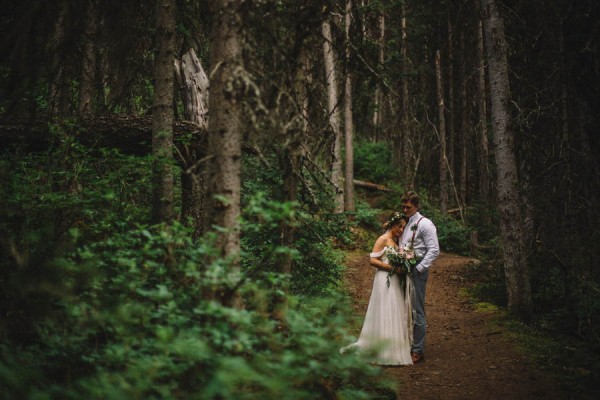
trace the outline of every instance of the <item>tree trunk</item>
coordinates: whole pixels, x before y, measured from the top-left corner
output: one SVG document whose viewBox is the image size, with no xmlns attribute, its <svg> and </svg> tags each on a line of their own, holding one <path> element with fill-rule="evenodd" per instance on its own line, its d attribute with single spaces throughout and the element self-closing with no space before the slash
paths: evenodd
<svg viewBox="0 0 600 400">
<path fill-rule="evenodd" d="M 196 238 L 202 235 L 204 228 L 206 200 L 206 169 L 204 160 L 206 155 L 206 142 L 204 136 L 190 143 L 182 145 L 180 152 L 183 158 L 182 183 L 182 222 L 191 224 Z M 184 119 L 197 125 L 204 131 L 208 126 L 208 112 L 209 80 L 194 50 L 192 48 L 182 56 L 181 60 L 175 60 L 175 71 L 184 106 Z"/>
<path fill-rule="evenodd" d="M 181 219 L 185 225 L 190 226 L 193 230 L 193 237 L 197 240 L 205 231 L 204 220 L 205 222 L 206 198 L 207 194 L 206 189 L 206 172 L 202 160 L 206 150 L 206 144 L 201 142 L 197 142 L 192 145 L 186 145 L 186 149 L 184 165 L 181 176 L 182 192 L 182 202 Z"/>
<path fill-rule="evenodd" d="M 343 212 L 344 204 L 344 195 L 342 187 L 342 181 L 343 177 L 342 168 L 341 149 L 342 133 L 340 125 L 340 120 L 338 102 L 338 96 L 337 77 L 335 63 L 336 58 L 334 52 L 330 22 L 326 19 L 322 24 L 322 32 L 324 39 L 323 46 L 326 82 L 328 97 L 329 124 L 334 136 L 332 152 L 331 173 L 331 178 L 334 188 L 334 211 L 338 213 Z"/>
<path fill-rule="evenodd" d="M 282 151 L 277 152 L 283 180 L 282 201 L 293 202 L 298 202 L 298 179 L 303 147 L 303 139 L 307 137 L 308 103 L 307 81 L 310 81 L 310 70 L 308 54 L 304 45 L 302 45 L 298 53 L 298 60 L 296 68 L 293 75 L 294 79 L 293 83 L 294 87 L 293 93 L 297 94 L 296 103 L 301 107 L 296 111 L 301 115 L 303 122 L 300 132 L 292 132 L 292 135 L 296 135 Z M 281 225 L 280 231 L 281 245 L 290 248 L 294 247 L 296 240 L 296 227 L 291 224 L 285 223 Z M 287 252 L 283 252 L 279 256 L 278 262 L 281 268 L 281 272 L 288 274 L 293 274 L 293 259 L 291 254 Z"/>
<path fill-rule="evenodd" d="M 375 88 L 374 99 L 373 128 L 373 136 L 376 142 L 379 138 L 381 129 L 383 109 L 383 105 L 381 88 L 381 84 L 378 77 L 377 79 Z M 385 15 L 382 10 L 379 16 L 379 36 L 378 40 L 379 56 L 379 66 L 383 67 L 385 52 L 384 53 L 385 38 Z"/>
<path fill-rule="evenodd" d="M 561 56 L 560 63 L 560 71 L 563 71 L 560 78 L 561 82 L 561 92 L 560 101 L 561 129 L 557 134 L 556 142 L 559 143 L 559 151 L 558 158 L 564 163 L 566 171 L 565 172 L 566 177 L 570 176 L 572 163 L 568 161 L 569 155 L 568 151 L 570 138 L 569 132 L 570 128 L 569 123 L 569 101 L 567 93 L 568 88 L 567 84 L 569 77 L 567 73 L 568 69 L 566 65 L 564 37 L 564 17 L 561 17 L 559 37 L 559 52 Z M 571 216 L 563 214 L 562 218 L 556 222 L 561 226 L 564 226 L 569 223 Z M 563 200 L 565 203 L 564 207 L 568 209 L 568 203 L 572 202 L 571 194 L 569 193 Z M 588 198 L 583 194 L 578 194 L 584 198 Z M 585 152 L 580 153 L 585 155 Z"/>
<path fill-rule="evenodd" d="M 67 24 L 67 18 L 69 6 L 67 1 L 61 0 L 56 7 L 58 11 L 51 38 L 48 52 L 52 55 L 50 72 L 52 77 L 49 87 L 49 106 L 52 113 L 56 115 L 63 115 L 67 113 L 68 109 L 69 97 L 68 80 L 66 76 L 64 54 L 65 28 Z"/>
<path fill-rule="evenodd" d="M 398 141 L 400 146 L 400 175 L 402 183 L 405 188 L 412 188 L 412 184 L 410 164 L 411 153 L 410 138 L 411 134 L 410 130 L 409 85 L 409 68 L 408 47 L 406 15 L 406 5 L 402 1 L 401 6 L 401 70 L 402 74 L 401 81 L 401 128 L 400 137 Z"/>
<path fill-rule="evenodd" d="M 485 73 L 484 46 L 483 29 L 481 15 L 478 19 L 477 40 L 477 49 L 479 65 L 477 82 L 478 94 L 477 98 L 479 114 L 479 119 L 477 137 L 477 142 L 478 152 L 477 150 L 478 162 L 479 190 L 480 200 L 485 203 L 489 201 L 490 195 L 490 186 L 489 153 L 487 119 L 487 100 Z M 473 0 L 477 3 L 479 0 Z M 475 5 L 479 8 L 478 4 Z"/>
<path fill-rule="evenodd" d="M 86 116 L 76 121 L 76 128 L 79 132 L 77 138 L 83 146 L 116 148 L 126 154 L 147 156 L 151 152 L 153 116 L 123 115 L 112 114 L 108 116 Z M 23 150 L 32 152 L 47 151 L 49 146 L 53 145 L 53 139 L 49 132 L 49 124 L 57 123 L 53 114 L 38 115 L 34 116 L 17 117 L 13 116 L 0 117 L 0 148 L 7 146 L 22 146 Z M 188 139 L 199 140 L 206 135 L 206 131 L 199 130 L 197 125 L 183 121 L 174 121 L 174 142 L 181 145 Z M 62 131 L 68 131 L 74 127 L 61 127 Z"/>
<path fill-rule="evenodd" d="M 355 186 L 360 187 L 367 189 L 372 190 L 387 192 L 392 192 L 393 190 L 383 185 L 365 181 L 355 179 L 353 182 Z"/>
<path fill-rule="evenodd" d="M 207 185 L 210 196 L 207 200 L 206 214 L 208 221 L 205 225 L 206 229 L 213 228 L 217 236 L 216 243 L 221 255 L 232 263 L 234 273 L 239 273 L 240 233 L 239 219 L 241 211 L 240 197 L 241 187 L 240 175 L 241 171 L 241 134 L 243 82 L 242 39 L 241 15 L 240 10 L 241 0 L 219 0 L 211 3 L 214 21 L 211 34 L 210 61 L 211 67 L 207 150 L 211 158 L 207 164 Z M 236 294 L 232 293 L 232 297 L 220 299 L 225 303 L 236 302 Z"/>
<path fill-rule="evenodd" d="M 283 186 L 283 201 L 294 202 L 298 201 L 298 178 L 299 156 L 297 147 L 292 147 L 284 151 L 282 156 L 279 157 L 281 172 L 284 177 Z M 281 245 L 290 249 L 294 247 L 296 228 L 291 224 L 283 223 L 280 231 Z M 281 273 L 291 275 L 293 271 L 293 260 L 292 255 L 288 252 L 283 252 L 278 256 Z"/>
<path fill-rule="evenodd" d="M 466 60 L 465 54 L 466 50 L 464 42 L 464 32 L 461 31 L 460 38 L 460 45 L 461 61 L 459 64 L 459 73 L 461 85 L 460 105 L 461 111 L 461 120 L 460 125 L 461 129 L 460 134 L 460 172 L 459 187 L 460 199 L 466 214 L 467 206 L 467 181 L 468 177 L 467 173 L 468 169 L 468 139 L 470 128 L 468 113 L 467 91 Z"/>
<path fill-rule="evenodd" d="M 173 122 L 174 118 L 173 105 L 173 91 L 174 73 L 173 66 L 175 49 L 176 4 L 175 0 L 158 0 L 156 12 L 156 48 L 157 48 L 154 71 L 154 87 L 152 137 L 153 161 L 153 200 L 152 219 L 154 223 L 165 222 L 170 222 L 174 216 L 173 137 Z"/>
<path fill-rule="evenodd" d="M 440 151 L 439 160 L 439 172 L 440 194 L 440 210 L 443 216 L 447 214 L 448 204 L 448 187 L 447 176 L 448 176 L 446 144 L 446 133 L 445 110 L 443 92 L 442 74 L 441 71 L 440 51 L 437 49 L 435 56 L 435 67 L 436 75 L 437 95 L 439 134 Z"/>
<path fill-rule="evenodd" d="M 86 5 L 86 13 L 85 26 L 82 38 L 82 45 L 83 49 L 82 60 L 82 73 L 79 91 L 79 99 L 78 110 L 79 114 L 87 114 L 92 112 L 94 108 L 93 102 L 95 89 L 95 73 L 97 68 L 96 63 L 96 48 L 98 24 L 97 0 L 87 0 Z"/>
<path fill-rule="evenodd" d="M 350 28 L 352 16 L 352 0 L 347 0 L 346 7 L 345 24 L 346 46 L 346 75 L 344 101 L 344 117 L 345 139 L 345 160 L 344 209 L 351 212 L 355 211 L 354 194 L 354 188 L 353 184 L 354 174 L 353 129 L 352 84 L 352 76 L 350 68 Z"/>
<path fill-rule="evenodd" d="M 523 225 L 521 211 L 522 204 L 519 194 L 519 186 L 514 145 L 514 134 L 509 110 L 510 96 L 510 90 L 508 73 L 507 46 L 505 37 L 503 19 L 495 0 L 482 0 L 485 34 L 486 51 L 489 65 L 488 70 L 490 86 L 492 123 L 497 174 L 497 198 L 500 217 L 500 226 L 504 259 L 504 266 L 508 296 L 508 304 L 510 311 L 525 321 L 529 321 L 531 317 L 531 291 L 522 235 Z"/>
<path fill-rule="evenodd" d="M 203 129 L 207 129 L 208 125 L 208 109 L 209 87 L 209 79 L 194 49 L 190 48 L 182 57 L 181 60 L 176 60 L 175 65 L 175 70 L 183 101 L 184 109 L 184 116 L 185 120 L 193 122 Z"/>
<path fill-rule="evenodd" d="M 451 15 L 449 8 L 447 12 L 448 38 L 447 37 L 448 48 L 448 64 L 447 68 L 448 96 L 447 106 L 449 119 L 447 127 L 448 141 L 447 155 L 448 157 L 448 173 L 450 177 L 452 186 L 455 186 L 457 183 L 454 178 L 456 176 L 455 171 L 455 162 L 454 162 L 456 135 L 456 125 L 454 109 L 455 101 L 454 87 L 455 83 L 454 74 L 454 31 L 450 15 Z M 459 209 L 461 206 L 459 199 L 457 199 Z"/>
</svg>

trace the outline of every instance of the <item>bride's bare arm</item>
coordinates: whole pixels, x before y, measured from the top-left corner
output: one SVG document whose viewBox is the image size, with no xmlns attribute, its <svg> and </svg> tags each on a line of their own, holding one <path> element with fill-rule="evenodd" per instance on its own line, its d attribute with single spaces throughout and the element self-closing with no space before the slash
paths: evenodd
<svg viewBox="0 0 600 400">
<path fill-rule="evenodd" d="M 392 267 L 388 264 L 383 262 L 380 258 L 370 257 L 369 261 L 371 266 L 383 270 L 390 271 Z M 382 251 L 385 247 L 387 243 L 387 239 L 383 236 L 380 236 L 377 240 L 372 250 L 372 253 L 377 253 Z"/>
<path fill-rule="evenodd" d="M 382 270 L 389 271 L 391 270 L 391 266 L 390 265 L 385 263 L 379 259 L 377 258 L 372 258 L 371 256 L 370 261 L 370 265 L 377 268 Z"/>
</svg>

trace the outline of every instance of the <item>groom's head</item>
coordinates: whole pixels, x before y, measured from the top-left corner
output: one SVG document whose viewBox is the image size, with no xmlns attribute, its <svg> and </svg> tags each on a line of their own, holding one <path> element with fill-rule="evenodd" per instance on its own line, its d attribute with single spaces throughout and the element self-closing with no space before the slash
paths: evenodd
<svg viewBox="0 0 600 400">
<path fill-rule="evenodd" d="M 408 217 L 412 216 L 418 211 L 420 203 L 418 195 L 413 191 L 408 191 L 402 196 L 401 201 L 403 213 Z"/>
</svg>

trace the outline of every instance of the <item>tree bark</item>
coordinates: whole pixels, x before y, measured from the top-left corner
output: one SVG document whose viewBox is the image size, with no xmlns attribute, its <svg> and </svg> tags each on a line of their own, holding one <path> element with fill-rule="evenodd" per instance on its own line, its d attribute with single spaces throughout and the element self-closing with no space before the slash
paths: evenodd
<svg viewBox="0 0 600 400">
<path fill-rule="evenodd" d="M 181 153 L 183 166 L 182 171 L 182 222 L 191 224 L 196 238 L 202 235 L 204 231 L 206 192 L 206 164 L 204 160 L 206 156 L 206 145 L 205 136 L 200 136 L 181 146 Z M 180 60 L 175 61 L 175 71 L 184 106 L 184 119 L 197 125 L 203 131 L 208 127 L 208 114 L 209 80 L 193 48 L 185 53 Z"/>
<path fill-rule="evenodd" d="M 174 214 L 173 139 L 173 122 L 174 118 L 173 105 L 173 89 L 174 73 L 173 66 L 175 49 L 176 4 L 175 0 L 158 0 L 156 12 L 156 46 L 157 50 L 154 71 L 155 82 L 154 87 L 152 137 L 153 165 L 153 198 L 152 219 L 155 223 L 172 221 Z"/>
<path fill-rule="evenodd" d="M 82 72 L 79 90 L 79 97 L 78 112 L 81 114 L 88 114 L 92 112 L 94 107 L 93 100 L 94 100 L 95 74 L 97 68 L 96 63 L 96 48 L 98 23 L 97 0 L 87 0 L 86 5 L 86 13 L 85 26 L 82 41 L 83 52 L 82 56 Z"/>
<path fill-rule="evenodd" d="M 50 72 L 52 76 L 49 87 L 49 106 L 53 114 L 58 115 L 65 115 L 68 110 L 69 95 L 68 84 L 68 79 L 66 76 L 64 54 L 65 28 L 67 24 L 67 18 L 69 6 L 67 1 L 61 0 L 56 7 L 58 11 L 49 46 L 49 53 L 52 55 Z"/>
<path fill-rule="evenodd" d="M 379 79 L 377 79 L 374 96 L 373 128 L 373 137 L 376 142 L 379 139 L 383 117 L 383 106 L 381 86 Z M 385 15 L 383 11 L 381 11 L 379 17 L 379 36 L 378 40 L 379 58 L 378 57 L 379 66 L 382 67 L 384 62 L 385 52 L 384 46 L 385 44 Z"/>
<path fill-rule="evenodd" d="M 488 70 L 490 86 L 492 127 L 494 140 L 498 191 L 497 199 L 500 218 L 500 225 L 502 244 L 504 255 L 504 268 L 508 293 L 508 304 L 510 311 L 525 321 L 529 321 L 531 317 L 531 292 L 522 232 L 523 224 L 521 212 L 522 203 L 519 193 L 519 186 L 514 145 L 514 134 L 509 110 L 510 92 L 508 71 L 507 46 L 504 29 L 503 18 L 495 0 L 482 0 L 486 50 L 489 65 Z"/>
<path fill-rule="evenodd" d="M 207 129 L 208 125 L 208 109 L 209 87 L 209 79 L 194 49 L 190 48 L 180 59 L 175 61 L 175 70 L 182 97 L 184 108 L 184 119 L 192 122 L 196 124 L 202 129 Z"/>
<path fill-rule="evenodd" d="M 293 91 L 296 95 L 296 102 L 299 106 L 297 112 L 301 115 L 303 122 L 299 132 L 291 132 L 295 137 L 290 141 L 286 147 L 277 152 L 280 166 L 283 178 L 282 200 L 289 202 L 298 202 L 298 179 L 303 149 L 303 140 L 307 137 L 308 123 L 308 94 L 306 85 L 310 78 L 310 69 L 307 48 L 302 44 L 298 53 L 298 60 L 296 68 L 293 75 L 294 79 L 293 83 L 294 87 Z M 281 245 L 288 248 L 293 248 L 296 241 L 296 232 L 297 228 L 291 224 L 285 223 L 281 225 L 280 231 Z M 293 274 L 293 259 L 291 254 L 287 252 L 283 252 L 279 256 L 278 262 L 281 268 L 281 272 L 288 274 Z"/>
<path fill-rule="evenodd" d="M 478 93 L 477 100 L 479 116 L 477 138 L 477 142 L 478 152 L 477 150 L 478 162 L 479 192 L 480 200 L 485 203 L 489 201 L 490 195 L 490 181 L 488 132 L 487 121 L 487 100 L 485 73 L 484 46 L 483 29 L 481 16 L 478 18 L 477 39 L 477 49 L 479 66 L 478 69 L 477 83 Z M 479 0 L 474 0 L 476 4 Z M 475 7 L 479 8 L 478 3 Z"/>
<path fill-rule="evenodd" d="M 241 188 L 240 174 L 241 170 L 241 134 L 243 82 L 242 39 L 241 14 L 240 10 L 241 0 L 219 0 L 211 3 L 213 14 L 213 25 L 211 34 L 210 61 L 211 70 L 210 81 L 208 136 L 207 148 L 210 159 L 207 164 L 207 185 L 210 196 L 207 200 L 206 214 L 208 221 L 205 225 L 207 229 L 213 229 L 216 235 L 216 244 L 220 251 L 220 255 L 231 262 L 233 273 L 239 273 L 240 233 L 239 219 L 241 212 L 240 196 Z M 223 302 L 237 301 L 233 298 L 222 298 Z"/>
<path fill-rule="evenodd" d="M 461 31 L 460 36 L 460 47 L 461 61 L 459 64 L 459 73 L 461 85 L 460 106 L 461 110 L 460 135 L 460 167 L 459 192 L 460 200 L 466 213 L 467 207 L 466 207 L 468 199 L 467 193 L 468 169 L 468 139 L 470 128 L 468 113 L 467 90 L 466 61 L 466 50 L 464 40 L 464 32 Z"/>
<path fill-rule="evenodd" d="M 297 169 L 299 165 L 299 159 L 298 148 L 294 147 L 284 150 L 284 154 L 279 158 L 281 171 L 284 177 L 283 188 L 283 201 L 296 202 L 298 199 L 298 186 Z M 284 223 L 281 227 L 280 233 L 281 245 L 290 249 L 294 247 L 296 235 L 296 228 L 290 224 Z M 292 255 L 288 252 L 283 252 L 278 257 L 281 270 L 284 274 L 292 275 L 293 270 L 293 260 Z"/>
<path fill-rule="evenodd" d="M 337 76 L 335 62 L 336 59 L 331 30 L 330 22 L 327 19 L 322 22 L 322 33 L 324 38 L 323 47 L 328 106 L 329 116 L 329 125 L 334 136 L 332 148 L 331 177 L 334 192 L 334 211 L 338 213 L 343 212 L 344 206 L 344 195 L 342 185 L 343 174 L 342 169 L 341 147 L 342 135 L 338 103 L 338 95 Z"/>
<path fill-rule="evenodd" d="M 448 146 L 447 150 L 448 162 L 448 172 L 453 186 L 457 184 L 454 178 L 456 177 L 455 170 L 455 158 L 456 128 L 455 130 L 456 125 L 454 108 L 455 104 L 455 94 L 454 90 L 455 86 L 454 71 L 454 28 L 452 23 L 450 10 L 448 9 L 447 14 L 448 36 L 447 40 L 448 46 L 448 64 L 447 69 L 448 95 L 447 106 L 449 119 L 447 126 Z M 461 208 L 460 202 L 458 205 Z"/>
<path fill-rule="evenodd" d="M 345 168 L 344 191 L 344 209 L 351 212 L 355 211 L 353 178 L 354 180 L 354 169 L 353 134 L 354 127 L 353 126 L 352 88 L 352 74 L 350 68 L 350 28 L 352 16 L 352 0 L 347 0 L 346 6 L 345 25 L 346 47 L 346 72 L 344 102 L 344 117 L 345 139 Z"/>
<path fill-rule="evenodd" d="M 435 55 L 435 66 L 437 91 L 438 121 L 440 150 L 439 159 L 439 173 L 440 195 L 440 210 L 443 216 L 447 214 L 448 204 L 448 183 L 447 179 L 448 173 L 447 162 L 446 133 L 445 110 L 441 67 L 440 52 L 438 49 Z"/>
<path fill-rule="evenodd" d="M 402 74 L 401 81 L 401 128 L 400 137 L 398 141 L 400 146 L 400 174 L 401 180 L 405 188 L 412 188 L 412 183 L 410 161 L 411 153 L 410 138 L 411 134 L 410 130 L 409 83 L 409 68 L 408 45 L 408 40 L 406 16 L 406 5 L 402 1 L 401 6 L 401 70 Z"/>
<path fill-rule="evenodd" d="M 353 182 L 355 186 L 360 187 L 367 189 L 380 191 L 387 192 L 392 192 L 392 190 L 383 185 L 365 181 L 353 179 L 355 180 Z"/>
<path fill-rule="evenodd" d="M 78 131 L 77 138 L 82 144 L 91 148 L 106 147 L 114 147 L 127 154 L 138 155 L 147 155 L 151 153 L 153 116 L 137 116 L 112 114 L 108 116 L 84 116 L 73 123 L 76 125 L 61 127 L 65 130 L 74 129 Z M 52 138 L 48 126 L 52 123 L 59 123 L 53 115 L 38 115 L 33 118 L 27 115 L 20 117 L 15 116 L 0 118 L 0 148 L 8 146 L 20 146 L 23 150 L 32 152 L 46 151 L 51 144 Z M 174 121 L 173 126 L 175 143 L 183 147 L 186 140 L 199 141 L 205 136 L 206 131 L 200 130 L 196 124 L 183 121 Z"/>
</svg>

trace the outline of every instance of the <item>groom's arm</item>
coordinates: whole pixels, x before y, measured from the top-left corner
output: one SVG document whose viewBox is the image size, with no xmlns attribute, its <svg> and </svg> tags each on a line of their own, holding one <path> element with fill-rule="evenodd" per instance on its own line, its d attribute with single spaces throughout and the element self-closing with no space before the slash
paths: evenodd
<svg viewBox="0 0 600 400">
<path fill-rule="evenodd" d="M 431 221 L 427 221 L 421 228 L 422 229 L 421 236 L 425 245 L 426 249 L 426 253 L 421 261 L 416 267 L 418 272 L 422 272 L 430 267 L 434 260 L 438 257 L 440 252 L 438 239 L 437 235 L 437 231 L 435 225 Z"/>
</svg>

